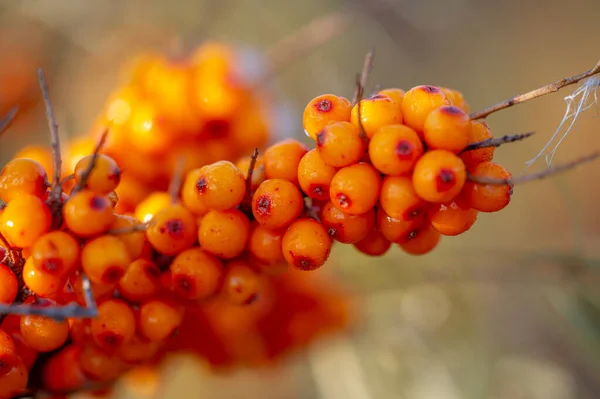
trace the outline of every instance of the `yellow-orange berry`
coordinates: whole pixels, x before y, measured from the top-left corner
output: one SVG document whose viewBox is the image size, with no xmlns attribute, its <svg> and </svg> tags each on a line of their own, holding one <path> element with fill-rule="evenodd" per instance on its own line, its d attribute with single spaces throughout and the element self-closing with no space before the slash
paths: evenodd
<svg viewBox="0 0 600 399">
<path fill-rule="evenodd" d="M 381 207 L 387 214 L 393 218 L 408 221 L 412 220 L 425 213 L 429 206 L 428 203 L 418 196 L 413 186 L 412 180 L 410 176 L 388 176 L 383 179 L 382 184 L 380 198 L 379 202 Z"/>
<path fill-rule="evenodd" d="M 375 206 L 379 198 L 381 182 L 379 173 L 372 165 L 365 163 L 359 163 L 341 169 L 337 172 L 332 180 L 330 188 L 330 199 L 337 208 L 346 213 L 354 215 L 359 215 L 365 213 Z"/>
<path fill-rule="evenodd" d="M 107 194 L 116 189 L 120 181 L 121 172 L 117 164 L 114 159 L 103 154 L 98 154 L 95 161 L 94 166 L 85 181 L 85 187 L 91 191 L 100 194 Z M 92 154 L 81 159 L 76 165 L 74 173 L 75 179 L 79 183 L 89 169 L 90 164 L 94 156 Z"/>
<path fill-rule="evenodd" d="M 440 204 L 429 210 L 427 216 L 433 228 L 443 235 L 450 236 L 455 236 L 463 233 L 470 229 L 477 219 L 478 211 L 471 208 L 459 206 L 457 202 L 454 201 L 447 204 Z"/>
<path fill-rule="evenodd" d="M 228 161 L 220 161 L 201 168 L 196 181 L 196 189 L 199 196 L 207 207 L 214 210 L 224 210 L 233 208 L 241 203 L 245 195 L 246 185 L 244 174 L 232 163 Z"/>
<path fill-rule="evenodd" d="M 367 136 L 371 138 L 379 128 L 387 125 L 396 124 L 402 124 L 403 118 L 400 106 L 390 96 L 383 94 L 376 94 L 366 99 L 362 100 L 358 104 L 353 107 L 351 114 L 351 123 L 357 127 L 360 127 L 358 119 L 358 107 L 360 106 L 361 121 L 362 127 Z"/>
<path fill-rule="evenodd" d="M 495 149 L 495 147 L 489 146 L 491 147 L 479 148 L 474 150 L 464 151 L 459 155 L 469 170 L 484 162 L 488 162 L 492 161 Z M 492 139 L 493 135 L 485 122 L 476 121 L 472 121 L 468 144 L 472 144 L 481 142 L 485 140 Z"/>
<path fill-rule="evenodd" d="M 47 233 L 51 226 L 52 216 L 49 207 L 38 197 L 31 194 L 21 194 L 10 201 L 0 214 L 0 232 L 5 239 L 13 246 L 19 248 L 26 248 L 32 246 L 38 238 Z"/>
<path fill-rule="evenodd" d="M 317 149 L 312 149 L 305 154 L 299 163 L 297 172 L 299 184 L 305 194 L 314 199 L 319 200 L 329 200 L 329 195 L 330 183 L 337 170 L 325 162 L 319 153 Z"/>
<path fill-rule="evenodd" d="M 287 139 L 270 146 L 266 149 L 263 155 L 263 161 L 266 179 L 272 179 L 277 178 L 286 180 L 296 184 L 298 183 L 297 170 L 301 159 L 308 150 L 306 146 L 294 139 Z"/>
<path fill-rule="evenodd" d="M 461 191 L 466 181 L 466 168 L 460 157 L 450 152 L 443 150 L 433 150 L 423 155 L 416 164 L 413 173 L 413 186 L 417 194 L 424 200 L 435 203 L 451 202 Z"/>
<path fill-rule="evenodd" d="M 404 120 L 404 124 L 410 127 L 419 133 L 422 133 L 425 125 L 425 120 L 432 111 L 444 105 L 452 105 L 450 101 L 441 89 L 435 86 L 425 85 L 421 85 L 410 89 L 405 94 L 401 107 Z"/>
<path fill-rule="evenodd" d="M 364 154 L 366 145 L 362 137 L 358 128 L 349 122 L 335 122 L 328 125 L 320 132 L 317 135 L 316 141 L 318 151 L 321 157 L 328 165 L 338 168 L 350 165 L 360 161 Z"/>
<path fill-rule="evenodd" d="M 313 219 L 299 219 L 292 223 L 284 234 L 282 240 L 282 251 L 287 262 L 300 270 L 307 271 L 314 270 L 322 266 L 328 258 L 331 250 L 332 241 L 325 227 L 320 223 Z"/>
<path fill-rule="evenodd" d="M 372 165 L 383 174 L 392 175 L 399 175 L 407 173 L 413 169 L 416 162 L 422 155 L 424 150 L 423 145 L 417 133 L 412 129 L 403 125 L 389 125 L 381 128 L 373 135 L 369 143 L 369 155 Z"/>
<path fill-rule="evenodd" d="M 22 194 L 27 194 L 42 198 L 45 196 L 47 188 L 47 175 L 42 165 L 32 159 L 24 158 L 17 158 L 12 160 L 5 165 L 0 173 L 0 200 L 7 203 L 16 197 Z"/>
<path fill-rule="evenodd" d="M 252 212 L 255 218 L 260 224 L 272 229 L 276 229 L 285 227 L 295 220 L 302 212 L 304 204 L 301 192 L 294 184 L 286 180 L 278 179 L 270 179 L 263 182 L 254 193 L 252 201 Z"/>
<path fill-rule="evenodd" d="M 482 212 L 496 212 L 505 208 L 510 202 L 513 188 L 511 184 L 480 184 L 469 180 L 465 185 L 461 197 L 467 206 Z M 501 180 L 506 180 L 511 178 L 511 174 L 502 165 L 492 162 L 482 162 L 469 172 L 476 177 L 484 177 Z"/>
<path fill-rule="evenodd" d="M 193 214 L 181 205 L 171 205 L 157 213 L 152 220 L 152 222 L 147 230 L 146 235 L 148 240 L 156 250 L 164 255 L 175 255 L 184 250 L 193 246 L 197 239 L 197 230 L 196 219 Z"/>
<path fill-rule="evenodd" d="M 198 247 L 193 247 L 182 252 L 175 257 L 170 266 L 172 289 L 185 298 L 192 299 L 202 299 L 207 298 L 216 293 L 220 286 L 223 275 L 223 265 L 220 259 L 204 250 Z"/>
<path fill-rule="evenodd" d="M 307 105 L 303 114 L 303 126 L 306 134 L 313 139 L 316 139 L 317 134 L 327 125 L 333 121 L 350 121 L 350 117 L 352 106 L 351 102 L 346 98 L 330 94 L 319 96 L 311 100 Z"/>
<path fill-rule="evenodd" d="M 106 195 L 100 195 L 88 190 L 82 190 L 69 198 L 63 208 L 63 216 L 66 226 L 76 235 L 82 237 L 91 237 L 106 232 L 114 222 L 115 216 L 111 201 Z"/>
<path fill-rule="evenodd" d="M 250 224 L 248 219 L 245 214 L 236 209 L 231 209 L 226 211 L 211 211 L 204 216 L 200 225 L 198 232 L 198 239 L 201 247 L 208 252 L 225 259 L 231 259 L 242 253 L 246 246 L 250 229 Z"/>
<path fill-rule="evenodd" d="M 471 122 L 469 116 L 459 108 L 455 106 L 442 106 L 432 111 L 426 118 L 423 133 L 424 140 L 430 149 L 441 149 L 456 153 L 462 152 L 468 144 L 471 131 Z"/>
</svg>

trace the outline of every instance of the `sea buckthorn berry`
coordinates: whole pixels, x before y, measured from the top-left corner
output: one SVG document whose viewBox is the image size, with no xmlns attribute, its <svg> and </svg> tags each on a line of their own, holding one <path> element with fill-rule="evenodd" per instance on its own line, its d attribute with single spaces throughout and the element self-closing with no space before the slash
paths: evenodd
<svg viewBox="0 0 600 399">
<path fill-rule="evenodd" d="M 186 250 L 177 255 L 173 260 L 170 266 L 171 280 L 172 286 L 175 292 L 188 299 L 205 299 L 216 293 L 219 288 L 223 274 L 223 265 L 220 259 L 213 255 L 198 247 L 194 247 Z"/>
<path fill-rule="evenodd" d="M 293 139 L 286 139 L 270 146 L 264 151 L 263 158 L 266 179 L 272 179 L 276 178 L 286 180 L 295 184 L 299 183 L 297 174 L 298 166 L 302 157 L 306 154 L 308 150 L 306 146 L 298 141 Z"/>
<path fill-rule="evenodd" d="M 391 242 L 377 229 L 372 229 L 368 234 L 368 235 L 358 242 L 354 243 L 354 247 L 361 252 L 367 255 L 376 257 L 381 256 L 388 252 L 388 251 L 391 246 Z"/>
<path fill-rule="evenodd" d="M 404 120 L 404 124 L 410 127 L 419 133 L 423 132 L 425 124 L 425 120 L 432 111 L 444 105 L 452 105 L 450 101 L 441 89 L 437 87 L 428 85 L 421 85 L 408 90 L 405 94 L 401 107 L 402 113 Z"/>
<path fill-rule="evenodd" d="M 46 172 L 40 164 L 32 159 L 24 158 L 18 158 L 10 161 L 6 164 L 0 173 L 0 200 L 8 203 L 19 195 L 24 194 L 32 195 L 41 198 L 45 197 L 48 185 Z"/>
<path fill-rule="evenodd" d="M 85 345 L 82 348 L 77 360 L 77 362 L 81 369 L 88 378 L 95 381 L 110 381 L 115 379 L 121 375 L 125 370 L 126 366 L 122 360 L 114 353 L 110 353 L 94 345 Z"/>
<path fill-rule="evenodd" d="M 263 158 L 260 154 L 256 160 L 252 174 L 251 190 L 253 191 L 257 189 L 260 184 L 266 179 L 265 171 L 265 167 Z M 242 172 L 244 176 L 244 179 L 247 179 L 252 157 L 250 156 L 246 156 L 241 158 L 237 161 L 236 165 Z"/>
<path fill-rule="evenodd" d="M 455 236 L 464 233 L 472 227 L 476 220 L 478 215 L 478 211 L 467 207 L 463 208 L 454 201 L 447 204 L 440 204 L 429 210 L 428 214 L 428 218 L 433 228 L 443 235 L 448 236 Z"/>
<path fill-rule="evenodd" d="M 462 93 L 456 90 L 444 87 L 439 87 L 453 105 L 459 108 L 464 112 L 468 114 L 470 112 L 470 108 L 466 101 L 465 101 L 464 97 Z"/>
<path fill-rule="evenodd" d="M 193 214 L 181 205 L 172 205 L 155 214 L 151 224 L 147 230 L 146 235 L 148 240 L 157 251 L 166 256 L 175 255 L 184 250 L 193 246 L 197 239 L 197 227 L 195 218 Z"/>
<path fill-rule="evenodd" d="M 18 284 L 17 279 L 14 273 L 11 268 L 6 265 L 0 263 L 0 304 L 11 304 L 15 299 L 17 295 L 18 291 Z"/>
<path fill-rule="evenodd" d="M 57 293 L 63 289 L 65 282 L 62 276 L 58 276 L 42 271 L 34 266 L 32 258 L 28 258 L 25 263 L 22 274 L 23 280 L 26 286 L 37 295 L 41 297 L 48 297 Z"/>
<path fill-rule="evenodd" d="M 75 391 L 82 388 L 88 381 L 81 368 L 79 362 L 80 347 L 77 345 L 70 344 L 51 356 L 44 364 L 42 368 L 41 377 L 43 385 L 49 392 L 68 392 Z"/>
<path fill-rule="evenodd" d="M 297 172 L 299 184 L 305 194 L 314 199 L 323 201 L 329 199 L 329 190 L 331 181 L 337 170 L 325 162 L 317 149 L 312 149 L 306 153 L 300 161 Z"/>
<path fill-rule="evenodd" d="M 401 105 L 403 101 L 405 93 L 406 93 L 405 90 L 397 88 L 387 88 L 389 89 L 385 89 L 378 91 L 378 94 L 390 96 L 389 97 L 397 104 L 399 112 L 401 109 Z"/>
<path fill-rule="evenodd" d="M 88 241 L 83 247 L 81 255 L 81 263 L 84 271 L 91 281 L 100 284 L 116 284 L 125 273 L 132 260 L 126 247 L 125 243 L 116 236 L 104 235 Z"/>
<path fill-rule="evenodd" d="M 9 202 L 0 215 L 0 232 L 7 241 L 13 246 L 19 248 L 26 248 L 32 246 L 39 237 L 48 232 L 51 226 L 52 216 L 48 207 L 40 198 L 30 194 L 22 194 Z"/>
<path fill-rule="evenodd" d="M 135 210 L 135 217 L 139 220 L 145 223 L 150 221 L 155 215 L 163 209 L 168 207 L 172 204 L 172 200 L 170 194 L 166 192 L 153 192 L 146 197 L 143 201 L 138 204 Z"/>
<path fill-rule="evenodd" d="M 460 156 L 466 166 L 469 170 L 484 162 L 488 162 L 492 161 L 495 149 L 494 147 L 487 147 L 466 151 L 461 153 Z M 484 122 L 476 121 L 471 121 L 471 129 L 468 143 L 469 145 L 493 138 L 492 132 Z"/>
<path fill-rule="evenodd" d="M 375 224 L 375 212 L 373 207 L 364 214 L 354 215 L 347 214 L 340 210 L 330 201 L 321 208 L 320 216 L 322 224 L 329 229 L 329 235 L 335 240 L 343 243 L 350 244 L 357 242 L 366 237 L 373 228 Z"/>
<path fill-rule="evenodd" d="M 125 273 L 118 282 L 118 290 L 122 297 L 133 302 L 139 302 L 150 298 L 159 290 L 160 284 L 159 278 L 161 273 L 157 265 L 149 260 L 143 259 L 136 259 L 128 266 Z"/>
<path fill-rule="evenodd" d="M 35 161 L 41 165 L 47 176 L 53 176 L 54 171 L 53 166 L 52 152 L 50 147 L 44 146 L 31 145 L 23 148 L 16 154 L 15 153 L 14 159 L 26 158 Z"/>
<path fill-rule="evenodd" d="M 307 105 L 303 114 L 303 125 L 305 133 L 310 137 L 315 140 L 318 133 L 327 125 L 331 122 L 346 121 L 350 121 L 352 105 L 348 99 L 335 95 L 330 94 L 319 96 L 311 100 Z"/>
<path fill-rule="evenodd" d="M 442 106 L 432 111 L 426 118 L 423 133 L 424 140 L 430 149 L 443 149 L 455 153 L 459 153 L 468 145 L 471 132 L 471 122 L 469 116 L 459 108 L 455 106 Z"/>
<path fill-rule="evenodd" d="M 425 213 L 429 206 L 429 204 L 418 196 L 414 189 L 412 180 L 410 176 L 388 176 L 383 179 L 382 184 L 379 202 L 381 207 L 387 214 L 393 218 L 402 220 L 409 221 Z"/>
<path fill-rule="evenodd" d="M 70 197 L 63 207 L 63 213 L 64 221 L 68 229 L 78 236 L 86 238 L 101 234 L 107 231 L 114 222 L 115 216 L 110 199 L 104 195 L 100 195 L 88 190 L 83 190 Z"/>
<path fill-rule="evenodd" d="M 375 206 L 379 198 L 381 182 L 379 173 L 372 165 L 365 163 L 359 163 L 341 169 L 337 172 L 332 180 L 330 188 L 330 199 L 337 208 L 348 214 L 357 215 L 363 214 Z"/>
<path fill-rule="evenodd" d="M 23 361 L 19 360 L 7 373 L 0 377 L 0 398 L 5 398 L 7 399 L 17 397 L 25 392 L 29 378 L 29 373 Z"/>
<path fill-rule="evenodd" d="M 387 240 L 393 243 L 399 243 L 407 240 L 411 232 L 412 232 L 419 228 L 426 220 L 425 213 L 409 221 L 407 221 L 400 219 L 396 219 L 388 215 L 380 207 L 377 211 L 376 220 L 376 224 L 377 228 Z"/>
<path fill-rule="evenodd" d="M 434 150 L 424 154 L 419 160 L 415 166 L 412 177 L 414 190 L 424 200 L 434 203 L 443 203 L 452 201 L 461 191 L 464 186 L 466 179 L 466 168 L 459 156 L 445 150 Z"/>
<path fill-rule="evenodd" d="M 59 348 L 66 342 L 69 336 L 69 325 L 67 321 L 57 321 L 46 317 L 34 315 L 21 316 L 20 325 L 20 331 L 27 344 L 32 348 L 40 352 L 49 352 Z"/>
<path fill-rule="evenodd" d="M 63 231 L 56 230 L 48 233 L 40 237 L 31 248 L 31 257 L 34 265 L 42 271 L 59 276 L 65 275 L 73 271 L 79 265 L 80 247 L 79 242 L 71 235 Z"/>
<path fill-rule="evenodd" d="M 218 210 L 224 210 L 232 208 L 240 204 L 243 199 L 245 194 L 246 186 L 244 175 L 234 164 L 228 161 L 220 161 L 209 165 L 202 167 L 196 182 L 196 189 L 198 194 L 204 203 L 209 209 Z"/>
<path fill-rule="evenodd" d="M 0 377 L 6 375 L 12 368 L 18 364 L 18 355 L 13 341 L 11 337 L 7 332 L 0 328 Z"/>
<path fill-rule="evenodd" d="M 413 169 L 416 162 L 422 155 L 424 150 L 423 145 L 417 133 L 412 129 L 403 125 L 389 125 L 381 128 L 372 136 L 368 148 L 370 161 L 377 170 L 384 174 L 391 175 L 401 175 L 409 172 Z"/>
<path fill-rule="evenodd" d="M 423 255 L 432 251 L 438 244 L 441 238 L 440 233 L 434 229 L 430 223 L 426 222 L 423 225 L 412 233 L 409 239 L 399 244 L 400 247 L 407 253 L 413 255 Z"/>
<path fill-rule="evenodd" d="M 332 244 L 332 240 L 329 235 L 326 228 L 320 223 L 313 219 L 299 219 L 292 223 L 284 234 L 282 240 L 282 251 L 287 262 L 291 265 L 300 270 L 309 271 L 317 269 L 325 263 L 329 256 Z"/>
<path fill-rule="evenodd" d="M 254 193 L 252 201 L 252 210 L 254 218 L 262 225 L 268 228 L 275 229 L 286 227 L 300 215 L 304 206 L 302 195 L 299 189 L 292 183 L 286 180 L 278 179 L 268 179 L 263 182 Z"/>
<path fill-rule="evenodd" d="M 236 209 L 231 209 L 224 211 L 211 211 L 204 216 L 198 230 L 198 240 L 202 248 L 208 252 L 225 259 L 231 259 L 242 253 L 246 246 L 250 229 L 250 222 L 244 213 Z"/>
<path fill-rule="evenodd" d="M 91 191 L 98 194 L 107 194 L 116 189 L 120 182 L 121 172 L 117 164 L 113 158 L 103 154 L 98 154 L 95 161 L 93 169 L 89 174 L 85 183 L 85 187 Z M 81 159 L 76 165 L 74 172 L 76 182 L 79 182 L 87 171 L 94 156 L 92 154 Z"/>
<path fill-rule="evenodd" d="M 183 320 L 183 314 L 182 310 L 172 303 L 158 299 L 155 299 L 144 302 L 140 307 L 139 314 L 139 329 L 143 336 L 152 341 L 156 342 L 160 342 L 172 336 Z"/>
<path fill-rule="evenodd" d="M 160 344 L 156 342 L 152 342 L 137 335 L 134 335 L 132 339 L 119 347 L 116 354 L 125 362 L 131 364 L 138 364 L 149 361 L 154 357 L 160 348 Z"/>
<path fill-rule="evenodd" d="M 133 338 L 136 326 L 136 321 L 133 312 L 127 303 L 118 299 L 110 299 L 98 305 L 98 316 L 91 320 L 91 332 L 95 343 L 103 349 L 111 351 L 116 349 Z"/>
<path fill-rule="evenodd" d="M 318 150 L 321 157 L 328 165 L 338 168 L 350 165 L 360 161 L 365 151 L 366 144 L 361 136 L 358 128 L 349 122 L 335 122 L 328 125 L 320 132 L 317 135 L 316 141 Z"/>
<path fill-rule="evenodd" d="M 135 231 L 126 233 L 118 232 L 120 230 L 128 230 L 140 225 L 140 222 L 134 217 L 126 215 L 121 215 L 117 214 L 114 221 L 109 230 L 113 230 L 119 234 L 114 235 L 119 238 L 126 246 L 131 259 L 136 259 L 140 257 L 144 249 L 145 241 L 145 235 L 144 231 Z"/>
<path fill-rule="evenodd" d="M 31 370 L 38 357 L 38 352 L 27 344 L 22 335 L 20 329 L 21 316 L 15 315 L 6 315 L 1 324 L 1 329 L 8 333 L 14 344 L 16 352 L 23 361 L 27 369 Z"/>
<path fill-rule="evenodd" d="M 482 212 L 496 212 L 505 208 L 510 202 L 512 191 L 512 185 L 508 184 L 499 185 L 487 184 L 479 184 L 474 182 L 468 181 L 461 195 L 467 206 Z M 493 162 L 482 162 L 469 172 L 474 176 L 498 179 L 509 179 L 513 176 L 501 165 Z"/>
<path fill-rule="evenodd" d="M 360 106 L 361 119 L 362 127 L 367 136 L 371 138 L 379 128 L 387 125 L 396 124 L 402 124 L 403 118 L 400 106 L 390 96 L 383 94 L 376 94 L 363 100 L 358 104 L 353 107 L 351 114 L 351 123 L 357 127 L 360 127 L 358 119 L 358 107 Z"/>
<path fill-rule="evenodd" d="M 260 278 L 257 272 L 252 269 L 248 263 L 242 260 L 233 260 L 228 263 L 221 291 L 226 299 L 234 305 L 248 305 L 254 302 L 258 297 L 260 289 Z"/>
<path fill-rule="evenodd" d="M 181 200 L 183 205 L 196 216 L 202 216 L 208 212 L 209 208 L 206 204 L 201 193 L 198 189 L 197 184 L 203 173 L 203 171 L 200 167 L 187 173 L 181 188 Z"/>
<path fill-rule="evenodd" d="M 282 237 L 284 233 L 284 229 L 271 229 L 261 225 L 255 221 L 251 225 L 251 229 L 248 244 L 248 250 L 251 258 L 261 265 L 270 266 L 277 265 L 285 261 L 281 249 Z"/>
</svg>

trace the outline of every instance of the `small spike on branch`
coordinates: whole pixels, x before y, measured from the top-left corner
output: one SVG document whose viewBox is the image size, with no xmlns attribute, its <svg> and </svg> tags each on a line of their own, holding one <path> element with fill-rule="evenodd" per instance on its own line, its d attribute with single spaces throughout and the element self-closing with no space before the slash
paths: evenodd
<svg viewBox="0 0 600 399">
<path fill-rule="evenodd" d="M 19 107 L 17 106 L 13 106 L 8 112 L 0 121 L 0 136 L 10 127 L 15 118 L 18 113 Z"/>
<path fill-rule="evenodd" d="M 478 149 L 492 147 L 498 147 L 504 144 L 510 143 L 522 140 L 532 136 L 535 132 L 530 132 L 526 133 L 511 135 L 506 135 L 501 137 L 488 139 L 468 145 L 461 153 Z"/>
</svg>

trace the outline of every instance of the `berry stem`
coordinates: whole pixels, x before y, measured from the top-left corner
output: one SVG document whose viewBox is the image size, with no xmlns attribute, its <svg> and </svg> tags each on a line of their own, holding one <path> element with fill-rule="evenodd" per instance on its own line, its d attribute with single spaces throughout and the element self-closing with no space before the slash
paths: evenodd
<svg viewBox="0 0 600 399">
<path fill-rule="evenodd" d="M 176 204 L 178 201 L 181 188 L 184 171 L 185 161 L 181 156 L 176 161 L 172 177 L 169 184 L 168 191 L 172 204 Z"/>
<path fill-rule="evenodd" d="M 100 152 L 106 141 L 108 134 L 108 129 L 105 129 L 100 138 L 95 148 L 91 158 L 88 166 L 82 173 L 79 180 L 75 186 L 72 191 L 73 194 L 78 192 L 82 190 L 85 186 L 90 175 L 96 165 L 97 158 Z"/>
<path fill-rule="evenodd" d="M 50 99 L 48 85 L 45 78 L 43 70 L 40 67 L 37 71 L 39 83 L 45 106 L 47 119 L 51 137 L 52 157 L 53 161 L 54 175 L 52 185 L 52 196 L 59 199 L 62 192 L 62 188 L 60 183 L 62 166 L 61 147 L 58 126 L 54 113 L 52 104 Z"/>
<path fill-rule="evenodd" d="M 0 121 L 0 135 L 2 135 L 10 126 L 14 120 L 19 110 L 19 106 L 13 106 L 8 112 Z"/>
<path fill-rule="evenodd" d="M 600 157 L 600 151 L 598 151 L 580 158 L 565 164 L 552 167 L 537 173 L 534 173 L 514 178 L 506 179 L 497 179 L 484 176 L 477 176 L 469 174 L 467 177 L 470 181 L 481 184 L 500 185 L 511 185 L 520 184 L 536 180 L 540 180 L 548 177 L 562 173 L 582 164 L 593 161 Z"/>
<path fill-rule="evenodd" d="M 255 148 L 251 156 L 246 179 L 246 200 L 250 203 L 253 195 L 252 190 L 252 182 L 254 170 L 255 169 L 259 153 L 258 148 Z"/>
<path fill-rule="evenodd" d="M 63 185 L 67 182 L 75 178 L 75 175 L 73 174 L 71 174 L 67 176 L 60 181 L 60 185 L 62 186 Z"/>
<path fill-rule="evenodd" d="M 498 147 L 504 144 L 511 143 L 517 141 L 519 141 L 532 136 L 535 132 L 530 132 L 526 133 L 510 135 L 506 135 L 501 137 L 488 139 L 478 142 L 473 143 L 467 146 L 461 153 L 469 151 L 483 148 L 494 147 Z"/>
<path fill-rule="evenodd" d="M 567 86 L 575 84 L 582 80 L 594 75 L 600 73 L 600 61 L 598 61 L 594 67 L 587 71 L 571 77 L 562 79 L 533 90 L 526 93 L 514 96 L 506 100 L 470 114 L 471 120 L 481 119 L 486 117 L 493 113 L 533 99 L 549 94 L 554 93 Z"/>
<path fill-rule="evenodd" d="M 368 79 L 373 67 L 374 54 L 374 50 L 373 48 L 368 51 L 365 57 L 362 71 L 359 76 L 357 85 L 355 87 L 352 103 L 355 104 L 362 99 L 364 92 Z"/>
</svg>

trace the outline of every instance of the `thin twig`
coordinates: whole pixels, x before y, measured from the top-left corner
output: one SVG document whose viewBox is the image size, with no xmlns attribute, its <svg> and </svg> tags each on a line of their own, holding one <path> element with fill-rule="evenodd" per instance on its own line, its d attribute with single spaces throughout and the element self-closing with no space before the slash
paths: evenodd
<svg viewBox="0 0 600 399">
<path fill-rule="evenodd" d="M 252 182 L 254 170 L 255 170 L 259 152 L 258 148 L 255 148 L 251 156 L 246 179 L 246 199 L 250 202 L 253 195 L 252 188 L 253 185 Z"/>
<path fill-rule="evenodd" d="M 537 173 L 534 173 L 513 178 L 505 179 L 498 179 L 485 176 L 480 176 L 468 174 L 468 180 L 479 184 L 500 185 L 511 185 L 520 184 L 536 180 L 540 180 L 554 175 L 562 173 L 582 164 L 590 162 L 600 157 L 600 151 L 598 151 L 565 164 L 549 168 Z"/>
<path fill-rule="evenodd" d="M 91 157 L 90 162 L 86 169 L 82 173 L 77 183 L 73 189 L 72 194 L 76 193 L 82 190 L 86 185 L 90 175 L 95 167 L 97 160 L 98 156 L 106 141 L 108 134 L 108 129 L 105 129 L 102 134 L 97 144 Z"/>
<path fill-rule="evenodd" d="M 51 137 L 52 157 L 53 161 L 54 175 L 52 185 L 52 196 L 59 199 L 62 193 L 62 189 L 60 184 L 62 165 L 61 149 L 58 125 L 54 113 L 52 104 L 50 99 L 48 86 L 42 69 L 40 67 L 37 71 L 39 83 L 45 106 L 47 119 Z"/>
<path fill-rule="evenodd" d="M 174 169 L 173 174 L 169 183 L 168 192 L 170 196 L 172 204 L 176 204 L 178 201 L 181 188 L 185 164 L 185 160 L 182 156 L 176 160 Z"/>
<path fill-rule="evenodd" d="M 364 92 L 368 79 L 373 67 L 374 54 L 374 50 L 373 48 L 366 54 L 365 58 L 362 71 L 358 79 L 359 84 L 355 85 L 355 91 L 353 97 L 352 103 L 355 104 L 362 99 Z"/>
<path fill-rule="evenodd" d="M 512 97 L 509 99 L 498 103 L 476 112 L 471 113 L 470 118 L 473 120 L 484 118 L 493 113 L 533 99 L 549 94 L 554 93 L 567 86 L 575 84 L 584 79 L 594 75 L 600 73 L 600 60 L 592 69 L 574 76 L 568 78 L 564 78 L 523 94 Z"/>
<path fill-rule="evenodd" d="M 73 174 L 71 174 L 65 177 L 60 181 L 60 185 L 62 186 L 67 182 L 75 178 L 75 175 Z"/>
<path fill-rule="evenodd" d="M 527 133 L 517 134 L 511 135 L 507 135 L 500 137 L 496 138 L 492 138 L 470 144 L 464 149 L 461 153 L 478 149 L 492 147 L 498 147 L 504 144 L 510 143 L 514 142 L 519 141 L 532 136 L 535 132 L 529 132 Z"/>
<path fill-rule="evenodd" d="M 16 116 L 19 110 L 19 106 L 13 106 L 8 112 L 0 121 L 0 135 L 1 135 L 10 127 Z"/>
</svg>

